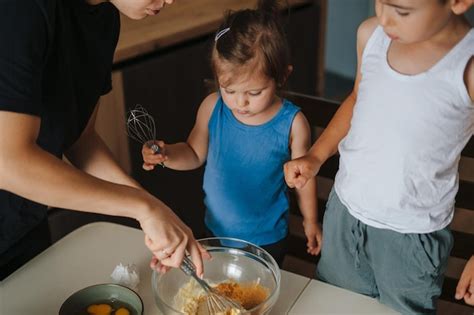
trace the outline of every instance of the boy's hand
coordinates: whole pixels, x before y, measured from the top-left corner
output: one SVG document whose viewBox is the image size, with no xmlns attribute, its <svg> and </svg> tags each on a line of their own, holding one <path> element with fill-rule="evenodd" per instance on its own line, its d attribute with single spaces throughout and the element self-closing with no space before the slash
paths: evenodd
<svg viewBox="0 0 474 315">
<path fill-rule="evenodd" d="M 456 291 L 455 298 L 458 300 L 464 299 L 465 303 L 470 305 L 474 305 L 474 256 L 472 256 L 465 266 L 457 286 Z"/>
<path fill-rule="evenodd" d="M 320 253 L 322 244 L 322 232 L 321 228 L 319 224 L 315 222 L 309 222 L 303 221 L 303 225 L 305 234 L 308 241 L 307 244 L 307 252 L 312 255 L 317 255 Z"/>
<path fill-rule="evenodd" d="M 285 179 L 287 183 L 290 188 L 296 188 L 301 189 L 306 183 L 306 182 L 317 174 L 320 168 L 321 164 L 317 159 L 309 155 L 306 155 L 291 161 L 285 163 L 284 168 Z"/>
<path fill-rule="evenodd" d="M 142 150 L 142 156 L 144 161 L 143 165 L 143 169 L 148 171 L 153 169 L 158 164 L 163 164 L 168 158 L 166 154 L 166 144 L 162 141 L 155 140 L 147 143 L 143 145 Z M 160 149 L 159 153 L 155 153 L 151 148 L 151 144 L 157 145 Z"/>
</svg>

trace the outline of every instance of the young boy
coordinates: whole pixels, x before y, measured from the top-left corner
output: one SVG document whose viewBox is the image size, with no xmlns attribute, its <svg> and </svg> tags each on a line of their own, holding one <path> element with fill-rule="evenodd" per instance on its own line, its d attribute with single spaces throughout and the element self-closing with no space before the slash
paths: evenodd
<svg viewBox="0 0 474 315">
<path fill-rule="evenodd" d="M 437 299 L 441 292 L 444 272 L 452 245 L 452 236 L 447 226 L 452 220 L 458 184 L 457 170 L 461 151 L 474 132 L 474 31 L 462 15 L 473 5 L 473 0 L 376 0 L 376 17 L 363 22 L 358 31 L 357 51 L 359 65 L 353 92 L 344 102 L 327 128 L 306 156 L 285 164 L 285 175 L 289 186 L 300 187 L 317 173 L 322 163 L 339 150 L 340 166 L 324 218 L 323 229 L 324 233 L 322 255 L 316 272 L 322 280 L 374 297 L 402 313 L 434 313 Z"/>
</svg>

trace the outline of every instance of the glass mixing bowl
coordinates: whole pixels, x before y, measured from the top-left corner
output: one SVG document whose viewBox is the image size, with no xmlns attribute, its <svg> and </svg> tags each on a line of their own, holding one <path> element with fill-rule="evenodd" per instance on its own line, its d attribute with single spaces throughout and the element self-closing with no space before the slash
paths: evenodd
<svg viewBox="0 0 474 315">
<path fill-rule="evenodd" d="M 241 284 L 257 282 L 262 286 L 268 289 L 268 297 L 260 304 L 244 313 L 255 315 L 268 314 L 276 302 L 279 296 L 281 276 L 279 267 L 271 255 L 261 248 L 248 242 L 236 239 L 215 237 L 198 240 L 207 250 L 212 256 L 212 260 L 204 260 L 204 266 L 205 270 L 204 279 L 209 282 L 214 284 L 231 280 Z M 175 297 L 178 293 L 179 289 L 189 282 L 191 278 L 179 269 L 173 269 L 164 274 L 154 271 L 152 277 L 152 284 L 153 294 L 157 305 L 164 315 L 174 315 L 185 314 L 180 312 L 175 304 Z"/>
</svg>

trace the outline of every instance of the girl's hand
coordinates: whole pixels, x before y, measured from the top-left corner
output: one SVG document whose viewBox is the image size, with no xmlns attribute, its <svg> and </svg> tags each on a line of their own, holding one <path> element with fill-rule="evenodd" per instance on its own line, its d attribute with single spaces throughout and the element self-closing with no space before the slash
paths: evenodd
<svg viewBox="0 0 474 315">
<path fill-rule="evenodd" d="M 148 142 L 142 146 L 142 156 L 144 161 L 143 165 L 143 169 L 148 171 L 154 169 L 157 164 L 163 164 L 168 158 L 166 154 L 166 144 L 162 141 L 154 140 L 149 142 Z M 155 144 L 160 148 L 159 153 L 155 153 L 151 148 L 151 144 Z"/>
<path fill-rule="evenodd" d="M 319 171 L 321 164 L 317 159 L 309 155 L 306 155 L 291 161 L 285 163 L 284 168 L 285 179 L 287 183 L 290 188 L 296 188 L 300 189 L 305 185 L 307 181 L 316 175 Z"/>
<path fill-rule="evenodd" d="M 307 243 L 307 253 L 308 253 L 315 256 L 319 254 L 321 250 L 322 242 L 322 233 L 321 226 L 316 222 L 309 222 L 303 221 L 303 225 L 305 234 L 308 242 Z"/>
<path fill-rule="evenodd" d="M 458 300 L 464 299 L 465 303 L 470 305 L 474 305 L 474 256 L 471 257 L 465 266 L 457 286 L 456 291 L 455 298 Z"/>
</svg>

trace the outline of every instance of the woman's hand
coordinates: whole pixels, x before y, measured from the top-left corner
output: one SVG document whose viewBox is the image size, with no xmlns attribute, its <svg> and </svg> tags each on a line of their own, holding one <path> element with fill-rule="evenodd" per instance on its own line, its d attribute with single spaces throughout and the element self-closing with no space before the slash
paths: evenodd
<svg viewBox="0 0 474 315">
<path fill-rule="evenodd" d="M 154 169 L 157 164 L 162 165 L 168 158 L 166 154 L 166 144 L 162 141 L 154 140 L 148 142 L 142 146 L 142 156 L 144 161 L 143 165 L 143 169 L 149 171 Z M 159 152 L 155 152 L 150 146 L 154 144 L 160 148 Z"/>
<path fill-rule="evenodd" d="M 309 179 L 313 178 L 319 171 L 321 164 L 318 159 L 315 158 L 310 155 L 306 155 L 291 161 L 285 163 L 284 168 L 285 179 L 289 187 L 299 189 L 303 187 Z"/>
<path fill-rule="evenodd" d="M 162 263 L 156 256 L 153 256 L 150 262 L 150 268 L 155 270 L 160 273 L 166 273 L 170 268 Z M 211 256 L 198 242 L 197 244 L 201 251 L 201 257 L 205 259 L 209 259 L 212 257 Z"/>
<path fill-rule="evenodd" d="M 306 236 L 307 240 L 307 253 L 308 253 L 315 256 L 319 254 L 321 250 L 322 242 L 322 231 L 320 225 L 316 222 L 309 222 L 303 221 L 304 232 Z"/>
<path fill-rule="evenodd" d="M 465 303 L 470 305 L 474 305 L 474 256 L 472 256 L 466 264 L 463 271 L 457 286 L 455 298 L 458 300 L 464 299 Z"/>
<path fill-rule="evenodd" d="M 157 271 L 165 271 L 169 267 L 179 267 L 186 253 L 190 255 L 192 260 L 196 267 L 196 272 L 199 276 L 203 276 L 203 266 L 202 259 L 211 257 L 195 239 L 192 231 L 165 205 L 155 198 L 154 207 L 146 217 L 137 218 L 145 234 L 145 243 L 152 253 L 156 262 L 159 261 L 165 267 Z"/>
</svg>

